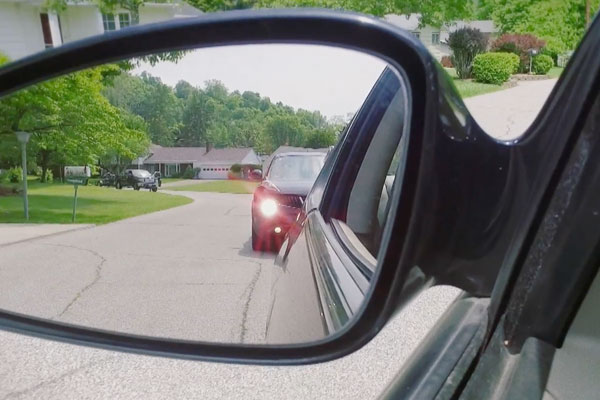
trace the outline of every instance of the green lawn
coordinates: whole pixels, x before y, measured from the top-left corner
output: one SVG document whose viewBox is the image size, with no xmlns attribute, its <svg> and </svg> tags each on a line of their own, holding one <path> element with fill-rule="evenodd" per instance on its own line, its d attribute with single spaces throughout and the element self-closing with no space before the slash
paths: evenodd
<svg viewBox="0 0 600 400">
<path fill-rule="evenodd" d="M 150 192 L 146 190 L 136 191 L 93 186 L 79 186 L 76 223 L 87 223 L 102 224 L 190 203 L 192 200 L 186 197 Z M 35 223 L 71 223 L 74 188 L 71 184 L 44 184 L 32 181 L 28 189 L 30 222 Z M 0 222 L 20 223 L 25 222 L 23 215 L 23 201 L 21 195 L 0 196 Z"/>
<path fill-rule="evenodd" d="M 171 187 L 167 190 L 182 191 L 209 192 L 223 193 L 246 194 L 253 193 L 254 189 L 258 186 L 258 183 L 245 181 L 231 180 L 204 182 L 181 186 Z"/>
<path fill-rule="evenodd" d="M 453 81 L 458 91 L 462 98 L 466 98 L 502 90 L 504 87 L 500 85 L 488 84 L 481 83 L 470 80 L 463 80 L 459 79 L 454 68 L 445 68 L 446 72 L 453 78 Z"/>
<path fill-rule="evenodd" d="M 168 183 L 180 181 L 185 179 L 182 178 L 161 178 L 161 183 Z"/>
<path fill-rule="evenodd" d="M 558 67 L 553 67 L 548 73 L 549 76 L 553 78 L 559 78 L 560 76 L 564 70 L 564 68 Z"/>
</svg>

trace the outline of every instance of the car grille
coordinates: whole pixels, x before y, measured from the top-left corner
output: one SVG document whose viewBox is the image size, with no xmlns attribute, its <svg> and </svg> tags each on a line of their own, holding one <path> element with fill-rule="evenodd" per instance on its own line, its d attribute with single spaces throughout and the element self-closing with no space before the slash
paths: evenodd
<svg viewBox="0 0 600 400">
<path fill-rule="evenodd" d="M 297 208 L 301 208 L 303 205 L 306 196 L 296 195 L 288 195 L 284 194 L 278 196 L 278 201 L 280 205 L 290 207 Z"/>
</svg>

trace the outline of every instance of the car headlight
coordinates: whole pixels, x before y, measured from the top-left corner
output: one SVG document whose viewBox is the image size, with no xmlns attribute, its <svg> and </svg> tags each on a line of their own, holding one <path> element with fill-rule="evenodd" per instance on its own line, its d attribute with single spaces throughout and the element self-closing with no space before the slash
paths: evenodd
<svg viewBox="0 0 600 400">
<path fill-rule="evenodd" d="M 266 217 L 271 217 L 275 215 L 278 207 L 276 201 L 272 199 L 266 199 L 261 202 L 260 206 L 260 210 L 262 214 Z"/>
</svg>

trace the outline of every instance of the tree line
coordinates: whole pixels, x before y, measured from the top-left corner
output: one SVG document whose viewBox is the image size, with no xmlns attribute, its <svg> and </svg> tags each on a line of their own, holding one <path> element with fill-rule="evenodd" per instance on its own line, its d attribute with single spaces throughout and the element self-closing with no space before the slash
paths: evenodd
<svg viewBox="0 0 600 400">
<path fill-rule="evenodd" d="M 47 171 L 52 171 L 54 176 L 60 175 L 64 165 L 92 165 L 111 170 L 121 169 L 135 158 L 146 155 L 151 143 L 167 146 L 204 146 L 209 143 L 215 147 L 252 147 L 260 153 L 269 153 L 282 144 L 304 147 L 326 147 L 334 144 L 344 123 L 331 122 L 317 111 L 298 110 L 281 103 L 274 103 L 258 93 L 230 91 L 220 81 L 208 81 L 202 89 L 182 80 L 174 88 L 162 83 L 160 79 L 146 73 L 136 76 L 129 72 L 136 62 L 106 65 L 77 72 L 37 84 L 0 99 L 0 170 L 20 165 L 19 145 L 14 133 L 18 131 L 30 132 L 32 136 L 27 146 L 30 172 L 38 169 L 43 182 L 48 175 Z M 9 61 L 4 56 L 0 63 Z"/>
<path fill-rule="evenodd" d="M 297 110 L 280 102 L 275 103 L 258 93 L 249 91 L 231 91 L 221 82 L 216 80 L 206 81 L 203 87 L 196 87 L 184 80 L 178 82 L 175 87 L 168 86 L 158 78 L 145 72 L 138 76 L 125 72 L 115 78 L 111 85 L 105 87 L 103 93 L 112 105 L 142 118 L 146 124 L 149 137 L 153 143 L 165 146 L 203 146 L 209 143 L 215 147 L 252 147 L 260 153 L 270 153 L 281 145 L 318 148 L 333 145 L 337 140 L 338 134 L 343 127 L 343 123 L 330 121 L 318 111 Z"/>
</svg>

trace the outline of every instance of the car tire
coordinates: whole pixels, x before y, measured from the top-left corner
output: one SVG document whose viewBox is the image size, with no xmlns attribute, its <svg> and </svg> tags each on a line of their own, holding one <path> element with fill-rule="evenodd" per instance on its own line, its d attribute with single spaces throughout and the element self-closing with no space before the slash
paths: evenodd
<svg viewBox="0 0 600 400">
<path fill-rule="evenodd" d="M 151 190 L 153 192 L 157 192 L 158 188 L 155 186 L 156 187 L 152 187 Z"/>
</svg>

